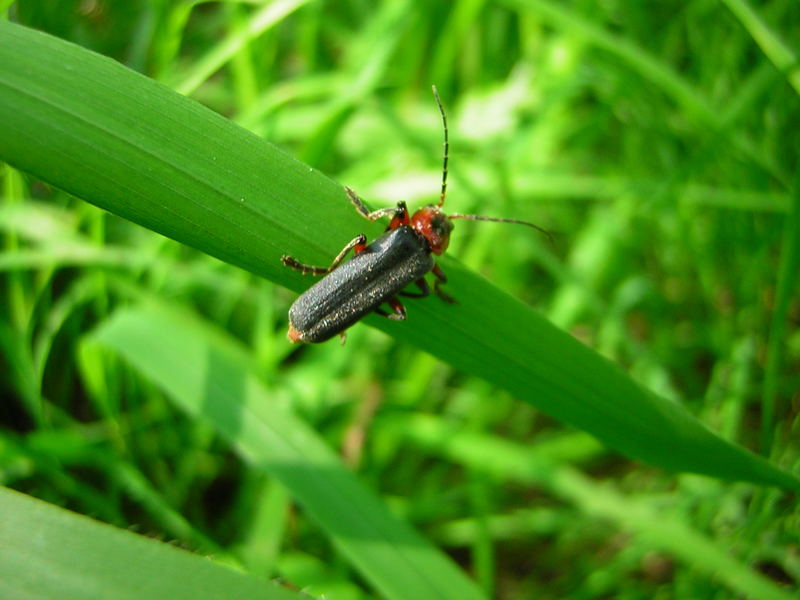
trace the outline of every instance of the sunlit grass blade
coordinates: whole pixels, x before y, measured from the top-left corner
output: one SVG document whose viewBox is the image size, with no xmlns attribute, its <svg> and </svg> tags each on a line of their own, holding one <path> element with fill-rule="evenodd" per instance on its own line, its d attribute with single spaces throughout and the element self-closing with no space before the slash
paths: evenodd
<svg viewBox="0 0 800 600">
<path fill-rule="evenodd" d="M 83 600 L 87 598 L 101 598 L 105 600 L 178 599 L 204 600 L 262 598 L 272 600 L 289 600 L 300 596 L 282 589 L 271 582 L 257 579 L 237 572 L 169 545 L 100 523 L 6 488 L 0 488 L 0 598 L 32 598 L 68 600 Z"/>
<path fill-rule="evenodd" d="M 63 41 L 6 22 L 0 25 L 0 158 L 103 208 L 294 290 L 307 288 L 309 280 L 283 267 L 279 259 L 285 252 L 310 263 L 326 264 L 357 231 L 373 236 L 381 225 L 367 223 L 352 211 L 341 186 L 209 110 L 116 63 Z M 367 322 L 438 357 L 466 373 L 486 379 L 558 419 L 589 432 L 624 454 L 668 469 L 800 489 L 798 478 L 716 435 L 679 406 L 644 389 L 617 367 L 480 277 L 446 257 L 440 262 L 450 277 L 449 292 L 460 300 L 458 306 L 448 306 L 432 298 L 415 304 L 403 324 L 371 316 Z"/>
<path fill-rule="evenodd" d="M 377 498 L 363 487 L 341 461 L 310 427 L 279 404 L 253 373 L 247 355 L 221 334 L 205 328 L 198 322 L 174 313 L 164 313 L 154 309 L 120 310 L 89 339 L 116 351 L 137 370 L 153 381 L 190 415 L 207 421 L 238 450 L 243 459 L 279 480 L 358 569 L 388 598 L 481 598 L 478 588 L 447 559 L 403 522 L 392 517 Z"/>
<path fill-rule="evenodd" d="M 265 4 L 262 9 L 254 13 L 240 29 L 231 33 L 206 55 L 197 62 L 189 73 L 182 76 L 179 82 L 175 83 L 173 87 L 182 94 L 191 94 L 209 77 L 235 55 L 245 43 L 259 35 L 308 2 L 308 0 L 279 0 Z"/>
<path fill-rule="evenodd" d="M 682 106 L 686 113 L 705 130 L 722 131 L 726 125 L 723 119 L 724 111 L 715 106 L 703 93 L 695 88 L 690 81 L 667 63 L 656 57 L 625 37 L 620 36 L 585 18 L 578 12 L 548 0 L 503 0 L 507 4 L 515 8 L 524 14 L 529 13 L 539 16 L 567 33 L 574 34 L 600 49 L 617 56 L 628 64 L 632 70 L 651 81 Z M 737 147 L 756 163 L 761 159 L 763 154 L 753 142 L 738 132 L 734 132 L 731 137 Z M 775 172 L 775 167 L 766 161 L 765 167 Z M 774 175 L 780 179 L 786 178 L 782 173 L 776 171 Z"/>
<path fill-rule="evenodd" d="M 533 13 L 542 17 L 568 32 L 574 33 L 600 48 L 619 56 L 645 77 L 657 84 L 690 112 L 706 123 L 716 125 L 720 120 L 708 102 L 692 88 L 686 80 L 657 60 L 624 38 L 612 34 L 595 23 L 581 17 L 579 13 L 559 3 L 546 0 L 504 0 L 505 3 L 521 11 Z"/>
</svg>

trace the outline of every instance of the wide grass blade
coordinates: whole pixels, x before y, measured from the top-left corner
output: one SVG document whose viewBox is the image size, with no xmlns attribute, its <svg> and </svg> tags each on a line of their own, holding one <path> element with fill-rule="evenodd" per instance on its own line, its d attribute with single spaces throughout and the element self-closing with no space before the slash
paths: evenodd
<svg viewBox="0 0 800 600">
<path fill-rule="evenodd" d="M 194 600 L 243 599 L 288 600 L 300 597 L 269 582 L 253 578 L 166 544 L 100 523 L 0 486 L 0 597 L 7 599 L 16 598 L 74 600 L 101 598 L 105 600 L 139 600 L 143 599 Z"/>
<path fill-rule="evenodd" d="M 244 351 L 236 348 L 230 340 L 181 315 L 150 309 L 120 310 L 90 338 L 117 352 L 139 371 L 153 381 L 190 415 L 209 421 L 254 468 L 262 470 L 278 479 L 361 572 L 388 598 L 482 598 L 479 589 L 447 559 L 403 522 L 391 516 L 378 498 L 364 488 L 327 445 L 310 427 L 278 403 L 251 370 L 251 365 Z"/>
<path fill-rule="evenodd" d="M 325 264 L 356 232 L 375 233 L 381 228 L 358 217 L 349 205 L 341 186 L 211 111 L 114 62 L 57 39 L 4 21 L 0 26 L 0 158 L 103 208 L 297 291 L 308 286 L 309 280 L 281 266 L 279 256 L 287 252 L 309 263 Z M 450 276 L 449 292 L 460 300 L 458 306 L 447 306 L 432 298 L 413 305 L 404 324 L 371 317 L 366 321 L 435 355 L 464 372 L 485 378 L 560 420 L 587 431 L 624 454 L 671 470 L 696 472 L 731 480 L 745 480 L 800 490 L 800 480 L 747 451 L 721 439 L 677 405 L 642 388 L 624 372 L 482 278 L 446 258 L 440 262 Z"/>
</svg>

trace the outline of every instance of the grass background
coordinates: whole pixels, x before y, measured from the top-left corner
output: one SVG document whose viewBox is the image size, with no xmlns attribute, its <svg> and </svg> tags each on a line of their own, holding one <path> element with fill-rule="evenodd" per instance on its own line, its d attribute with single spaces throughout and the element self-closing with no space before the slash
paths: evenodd
<svg viewBox="0 0 800 600">
<path fill-rule="evenodd" d="M 645 386 L 682 405 L 724 436 L 791 470 L 797 463 L 798 306 L 796 285 L 798 225 L 797 155 L 798 89 L 794 58 L 800 11 L 789 1 L 753 10 L 738 2 L 643 5 L 637 3 L 560 5 L 541 2 L 325 3 L 281 2 L 265 6 L 253 3 L 21 3 L 10 8 L 13 19 L 108 55 L 204 103 L 382 206 L 404 198 L 416 207 L 437 197 L 442 132 L 428 86 L 436 82 L 450 114 L 452 146 L 450 210 L 530 219 L 557 233 L 554 245 L 511 226 L 459 223 L 449 253 L 618 364 Z M 268 397 L 303 416 L 393 510 L 442 548 L 495 597 L 698 597 L 777 594 L 799 579 L 796 501 L 776 490 L 664 472 L 629 461 L 489 385 L 362 324 L 350 331 L 347 346 L 291 347 L 283 339 L 290 292 L 107 214 L 6 166 L 3 173 L 2 340 L 3 380 L 2 483 L 74 510 L 166 539 L 328 598 L 393 594 L 375 578 L 353 572 L 353 557 L 292 503 L 275 472 L 258 468 L 217 431 L 189 418 L 117 355 L 86 344 L 87 334 L 126 305 L 147 300 L 220 328 L 246 347 L 244 360 L 268 389 Z M 130 330 L 119 344 L 122 355 L 134 339 Z M 421 309 L 409 302 L 409 329 Z M 297 225 L 326 231 L 326 222 Z"/>
</svg>

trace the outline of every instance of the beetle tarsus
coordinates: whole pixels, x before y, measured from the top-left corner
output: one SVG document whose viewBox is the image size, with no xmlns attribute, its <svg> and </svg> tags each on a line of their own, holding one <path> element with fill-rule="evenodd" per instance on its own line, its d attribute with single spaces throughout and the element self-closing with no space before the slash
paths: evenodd
<svg viewBox="0 0 800 600">
<path fill-rule="evenodd" d="M 391 320 L 398 321 L 402 321 L 406 320 L 407 316 L 406 310 L 404 306 L 398 298 L 394 297 L 387 300 L 387 302 L 392 308 L 393 312 L 389 313 L 381 308 L 377 308 L 375 312 Z"/>
<path fill-rule="evenodd" d="M 458 304 L 458 301 L 453 297 L 449 295 L 445 292 L 441 290 L 438 280 L 434 285 L 434 292 L 440 299 L 449 304 Z"/>
<path fill-rule="evenodd" d="M 309 265 L 302 263 L 293 257 L 288 255 L 283 255 L 280 260 L 284 265 L 293 269 L 299 271 L 303 274 L 323 275 L 328 273 L 328 268 Z"/>
<path fill-rule="evenodd" d="M 434 292 L 440 299 L 449 304 L 458 304 L 457 300 L 442 290 L 440 286 L 447 283 L 448 279 L 446 275 L 438 265 L 434 265 L 432 272 L 437 279 L 434 283 Z"/>
<path fill-rule="evenodd" d="M 399 299 L 395 297 L 396 298 L 391 298 L 388 302 L 394 312 L 387 317 L 392 320 L 399 321 L 405 321 L 407 316 L 405 308 Z"/>
</svg>

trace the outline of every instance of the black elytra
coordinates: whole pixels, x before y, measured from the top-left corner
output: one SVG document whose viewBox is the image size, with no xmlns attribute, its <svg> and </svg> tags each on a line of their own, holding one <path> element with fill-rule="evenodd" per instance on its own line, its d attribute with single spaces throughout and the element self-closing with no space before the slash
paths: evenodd
<svg viewBox="0 0 800 600">
<path fill-rule="evenodd" d="M 350 260 L 341 265 L 302 294 L 289 310 L 290 339 L 313 343 L 325 341 L 340 333 L 396 295 L 411 283 L 419 279 L 432 270 L 434 263 L 424 239 L 407 225 L 387 231 Z"/>
</svg>

